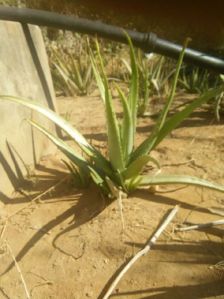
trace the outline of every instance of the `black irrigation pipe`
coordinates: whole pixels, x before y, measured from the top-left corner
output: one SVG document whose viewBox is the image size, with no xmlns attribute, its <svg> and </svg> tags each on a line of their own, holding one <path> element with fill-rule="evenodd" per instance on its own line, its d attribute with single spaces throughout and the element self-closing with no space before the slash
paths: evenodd
<svg viewBox="0 0 224 299">
<path fill-rule="evenodd" d="M 57 13 L 33 9 L 8 7 L 0 6 L 0 20 L 16 21 L 25 24 L 33 24 L 35 25 L 52 27 L 60 29 L 69 30 L 87 34 L 94 35 L 123 43 L 127 43 L 127 39 L 123 28 L 105 24 L 101 22 L 75 17 L 63 15 Z M 156 53 L 176 59 L 177 59 L 182 48 L 182 46 L 160 38 L 154 33 L 143 33 L 130 30 L 125 30 L 129 35 L 134 45 L 139 48 L 148 53 L 151 52 Z M 220 73 L 224 73 L 224 60 L 220 58 L 195 50 L 187 48 L 185 52 L 185 61 L 201 67 L 210 69 Z"/>
</svg>

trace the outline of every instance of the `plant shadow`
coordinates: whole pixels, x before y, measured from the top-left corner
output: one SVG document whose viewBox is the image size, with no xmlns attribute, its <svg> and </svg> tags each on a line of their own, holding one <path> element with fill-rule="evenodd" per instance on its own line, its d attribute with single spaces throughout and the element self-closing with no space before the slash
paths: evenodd
<svg viewBox="0 0 224 299">
<path fill-rule="evenodd" d="M 52 204 L 51 198 L 56 198 L 57 202 L 62 201 L 67 201 L 74 202 L 70 208 L 65 210 L 64 212 L 58 215 L 42 226 L 38 230 L 21 249 L 15 258 L 17 262 L 21 261 L 24 257 L 34 245 L 54 228 L 58 226 L 67 219 L 73 217 L 71 224 L 66 228 L 56 235 L 52 242 L 54 247 L 61 251 L 57 246 L 56 242 L 59 237 L 68 232 L 86 223 L 91 220 L 105 209 L 109 202 L 104 201 L 103 197 L 95 186 L 91 186 L 87 189 L 80 191 L 71 184 L 71 180 L 64 180 L 71 175 L 62 171 L 58 171 L 51 168 L 47 168 L 43 166 L 39 166 L 39 170 L 46 172 L 46 175 L 37 175 L 38 182 L 34 189 L 35 191 L 33 195 L 12 199 L 4 196 L 4 203 L 10 205 L 25 204 L 25 208 L 38 196 L 40 196 L 41 202 L 40 204 Z M 12 262 L 0 275 L 1 276 L 5 274 L 13 268 L 15 262 Z M 41 194 L 45 194 L 42 197 Z"/>
<path fill-rule="evenodd" d="M 168 262 L 186 264 L 184 263 L 199 264 L 216 264 L 220 259 L 224 259 L 224 255 L 222 246 L 220 246 L 220 242 L 201 240 L 200 242 L 186 241 L 172 241 L 169 243 L 159 243 L 153 245 L 153 250 L 157 250 L 163 252 L 164 252 L 164 259 L 159 262 Z M 129 246 L 140 249 L 144 247 L 144 244 L 138 243 L 128 242 L 124 242 Z M 187 253 L 191 256 L 190 260 L 185 258 Z M 175 261 L 173 258 L 175 254 Z"/>
<path fill-rule="evenodd" d="M 153 245 L 152 251 L 160 251 L 159 256 L 153 255 L 153 262 L 164 263 L 175 263 L 193 265 L 213 265 L 215 264 L 224 258 L 222 243 L 210 240 L 185 241 L 175 239 L 170 241 L 169 243 L 164 242 Z M 186 299 L 191 298 L 207 298 L 211 296 L 217 296 L 224 295 L 224 286 L 223 281 L 218 280 L 192 285 L 179 285 L 170 287 L 148 288 L 150 289 L 123 292 L 119 292 L 115 294 L 111 295 L 111 297 L 127 298 L 129 297 L 145 299 L 149 298 L 168 299 L 173 298 L 177 299 L 182 298 Z M 170 206 L 181 205 L 181 208 L 189 210 L 196 210 L 205 213 L 210 213 L 207 209 L 191 204 L 182 202 L 164 195 L 152 194 L 149 199 L 149 192 L 144 190 L 139 190 L 134 193 L 134 196 L 149 201 L 149 200 L 156 203 Z M 103 299 L 108 289 L 112 284 L 115 279 L 128 263 L 130 259 L 123 263 L 109 279 L 97 299 Z M 210 228 L 204 228 L 198 231 L 221 238 L 223 237 L 223 230 L 220 228 L 212 227 Z M 139 248 L 139 250 L 144 248 L 145 244 L 133 242 L 125 242 L 125 244 L 133 248 Z M 145 267 L 149 267 L 148 263 Z"/>
<path fill-rule="evenodd" d="M 204 108 L 200 108 L 199 110 L 193 111 L 189 117 L 181 122 L 178 128 L 193 128 L 205 126 L 210 126 L 214 124 L 217 125 L 223 125 L 224 121 L 222 117 L 219 123 L 215 118 L 215 114 L 214 112 Z M 147 126 L 144 122 L 144 124 L 140 124 L 137 129 L 138 134 L 139 133 L 151 133 L 154 126 L 153 124 L 147 124 Z M 153 116 L 152 115 L 151 120 L 156 121 L 158 117 L 159 116 Z M 171 116 L 177 112 L 177 110 L 173 109 L 170 114 L 170 116 Z"/>
<path fill-rule="evenodd" d="M 155 203 L 162 204 L 170 205 L 171 206 L 180 205 L 181 207 L 181 208 L 189 210 L 196 210 L 199 212 L 205 213 L 209 213 L 207 209 L 202 207 L 200 207 L 197 205 L 191 204 L 186 202 L 180 201 L 176 199 L 157 193 L 149 193 L 147 190 L 141 189 L 143 190 L 138 190 L 133 193 L 133 195 L 140 198 L 144 200 L 151 201 Z M 150 198 L 149 199 L 149 194 L 150 194 Z"/>
<path fill-rule="evenodd" d="M 43 203 L 51 203 L 50 200 L 54 194 L 58 200 L 65 198 L 65 200 L 74 201 L 73 205 L 49 221 L 38 230 L 26 243 L 19 252 L 16 257 L 17 262 L 21 261 L 35 244 L 39 241 L 54 228 L 58 226 L 66 220 L 73 216 L 73 219 L 68 226 L 57 234 L 54 238 L 52 242 L 53 247 L 57 249 L 61 252 L 64 252 L 61 248 L 57 246 L 57 240 L 63 235 L 77 228 L 90 221 L 102 212 L 111 202 L 106 200 L 100 195 L 99 190 L 94 186 L 90 186 L 87 190 L 82 190 L 81 195 L 78 191 L 71 187 L 71 183 L 69 181 L 65 181 L 62 186 L 53 190 L 50 195 L 48 193 L 41 199 Z M 40 193 L 42 185 L 42 190 L 43 192 L 43 187 L 52 186 L 52 182 L 54 182 L 53 186 L 62 180 L 68 174 L 51 168 L 47 168 L 43 166 L 38 167 L 42 172 L 39 178 L 36 190 Z M 150 201 L 174 206 L 181 203 L 177 200 L 159 195 L 154 195 L 150 197 Z M 165 245 L 164 250 L 169 250 L 174 252 L 182 250 L 187 252 L 189 247 L 184 248 L 177 245 Z M 148 200 L 148 192 L 141 190 L 135 193 L 136 196 L 145 200 Z M 188 209 L 190 210 L 195 209 L 196 206 L 186 203 L 181 202 L 182 208 Z M 13 268 L 15 262 L 12 262 L 0 275 L 4 275 Z M 24 197 L 17 200 L 17 204 L 25 202 L 30 203 L 31 198 Z M 206 209 L 200 208 L 202 212 L 208 213 Z M 8 204 L 15 204 L 15 201 L 9 201 Z M 74 198 L 79 196 L 77 201 L 75 203 Z M 133 244 L 138 247 L 142 244 Z M 194 250 L 200 251 L 200 248 Z M 163 250 L 162 246 L 161 248 L 156 248 Z M 127 245 L 133 245 L 132 243 Z"/>
<path fill-rule="evenodd" d="M 151 288 L 143 290 L 139 290 L 127 292 L 123 292 L 111 295 L 111 298 L 121 297 L 128 298 L 129 296 L 138 295 L 138 299 L 148 299 L 152 298 L 157 299 L 176 299 L 183 298 L 181 299 L 198 298 L 216 298 L 216 296 L 224 296 L 224 287 L 223 280 L 214 280 L 214 281 L 192 285 L 184 285 L 168 287 Z M 149 293 L 148 295 L 142 295 Z M 150 293 L 154 293 L 151 296 Z"/>
</svg>

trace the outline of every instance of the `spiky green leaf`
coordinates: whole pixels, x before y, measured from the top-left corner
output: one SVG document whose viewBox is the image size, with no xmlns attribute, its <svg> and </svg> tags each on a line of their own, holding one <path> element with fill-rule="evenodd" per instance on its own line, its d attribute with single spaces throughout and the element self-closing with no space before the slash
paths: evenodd
<svg viewBox="0 0 224 299">
<path fill-rule="evenodd" d="M 91 155 L 91 153 L 95 151 L 93 148 L 87 141 L 76 129 L 72 127 L 72 125 L 64 119 L 58 115 L 58 114 L 47 107 L 43 105 L 37 101 L 32 100 L 28 100 L 21 97 L 17 97 L 5 95 L 0 95 L 0 100 L 6 100 L 11 101 L 15 103 L 20 104 L 27 107 L 40 113 L 49 119 L 57 125 L 67 133 L 87 154 Z"/>
<path fill-rule="evenodd" d="M 76 90 L 77 92 L 77 88 L 76 87 L 69 77 L 67 73 L 67 72 L 64 71 L 57 63 L 53 63 L 54 66 L 63 80 L 70 94 L 73 94 Z"/>
<path fill-rule="evenodd" d="M 128 40 L 130 52 L 131 66 L 131 71 L 132 69 L 131 76 L 131 83 L 129 95 L 128 100 L 132 118 L 133 128 L 133 134 L 132 136 L 133 140 L 133 144 L 134 142 L 136 127 L 137 118 L 138 98 L 139 93 L 138 91 L 139 87 L 138 76 L 138 70 L 134 48 L 131 40 L 127 33 L 126 36 Z"/>
<path fill-rule="evenodd" d="M 224 192 L 224 185 L 219 184 L 215 183 L 202 179 L 193 176 L 183 175 L 153 175 L 155 176 L 149 175 L 143 175 L 145 176 L 141 176 L 139 182 L 139 186 L 163 185 L 176 184 L 184 184 L 197 186 L 201 187 L 205 187 L 211 189 L 222 192 Z"/>
<path fill-rule="evenodd" d="M 160 168 L 160 166 L 157 160 L 152 157 L 148 155 L 142 155 L 144 156 L 140 156 L 129 165 L 127 169 L 123 172 L 123 178 L 124 176 L 125 180 L 130 179 L 139 175 L 143 169 L 147 164 L 147 163 L 151 162 L 158 168 Z"/>
<path fill-rule="evenodd" d="M 164 125 L 168 113 L 171 106 L 172 105 L 176 90 L 176 88 L 180 71 L 184 56 L 184 54 L 188 41 L 187 39 L 178 58 L 178 60 L 176 70 L 171 88 L 170 94 L 166 103 L 162 111 L 155 127 L 155 130 L 156 132 L 161 130 L 161 129 Z"/>
<path fill-rule="evenodd" d="M 107 78 L 105 74 L 104 68 L 101 55 L 99 50 L 99 46 L 97 42 L 96 43 L 97 53 L 100 63 L 100 73 L 98 70 L 97 73 L 101 78 L 100 80 L 96 78 L 97 82 L 103 82 L 104 90 L 105 94 L 104 95 L 105 109 L 107 125 L 108 148 L 109 154 L 109 158 L 114 170 L 122 171 L 123 170 L 125 165 L 124 162 L 124 158 L 122 148 L 120 133 L 118 122 L 112 103 L 112 98 L 109 87 Z M 98 87 L 101 88 L 101 86 Z M 101 72 L 101 77 L 100 75 Z"/>
<path fill-rule="evenodd" d="M 77 165 L 71 162 L 71 163 L 68 162 L 64 160 L 62 160 L 62 161 L 68 169 L 72 175 L 76 186 L 79 187 L 85 188 L 88 187 L 90 180 L 89 180 L 90 178 L 89 171 L 84 171 L 83 168 L 78 167 Z"/>
<path fill-rule="evenodd" d="M 119 94 L 120 99 L 122 103 L 123 109 L 123 123 L 122 123 L 120 132 L 121 136 L 122 148 L 123 150 L 125 163 L 128 163 L 129 157 L 133 149 L 134 144 L 133 143 L 133 132 L 134 128 L 133 127 L 133 123 L 130 109 L 126 98 L 124 94 L 118 85 L 117 86 L 117 90 Z"/>
<path fill-rule="evenodd" d="M 107 194 L 111 193 L 110 192 L 104 179 L 105 178 L 102 178 L 90 165 L 89 167 L 90 175 L 93 181 L 101 190 Z"/>
<path fill-rule="evenodd" d="M 58 115 L 58 114 L 47 107 L 34 100 L 29 100 L 19 97 L 10 96 L 6 95 L 0 95 L 0 100 L 6 100 L 11 101 L 15 103 L 20 104 L 31 109 L 40 113 L 46 117 L 57 125 L 68 134 L 77 145 L 90 157 L 98 164 L 101 166 L 108 175 L 111 175 L 111 170 L 109 162 L 103 157 L 99 151 L 91 146 L 87 141 L 82 134 L 81 134 L 67 121 L 63 118 Z"/>
<path fill-rule="evenodd" d="M 213 89 L 207 92 L 203 95 L 196 99 L 181 111 L 176 113 L 171 117 L 167 119 L 163 127 L 158 134 L 156 141 L 153 146 L 152 149 L 156 147 L 163 139 L 185 119 L 197 108 L 201 106 L 203 104 L 207 102 L 211 99 L 214 98 L 221 93 L 224 89 L 223 86 L 219 88 Z"/>
<path fill-rule="evenodd" d="M 218 87 L 220 88 L 213 89 L 207 92 L 191 103 L 181 111 L 176 113 L 171 117 L 167 119 L 164 125 L 160 131 L 156 134 L 154 133 L 150 136 L 137 148 L 133 154 L 131 159 L 133 160 L 137 157 L 141 155 L 145 155 L 146 154 L 152 150 L 173 130 L 197 108 L 211 99 L 216 96 L 220 94 L 221 91 L 223 91 L 223 87 Z"/>
<path fill-rule="evenodd" d="M 97 67 L 96 62 L 94 58 L 94 56 L 91 50 L 90 53 L 90 58 L 92 66 L 94 76 L 96 80 L 98 88 L 100 92 L 101 97 L 104 103 L 105 103 L 105 88 L 103 80 L 101 76 Z"/>
<path fill-rule="evenodd" d="M 62 140 L 59 138 L 50 133 L 50 132 L 35 122 L 30 120 L 27 121 L 32 125 L 32 126 L 36 128 L 40 131 L 52 141 L 60 150 L 62 152 L 69 158 L 69 160 L 76 164 L 77 166 L 81 168 L 86 169 L 89 164 L 90 163 L 79 154 L 70 146 Z"/>
</svg>

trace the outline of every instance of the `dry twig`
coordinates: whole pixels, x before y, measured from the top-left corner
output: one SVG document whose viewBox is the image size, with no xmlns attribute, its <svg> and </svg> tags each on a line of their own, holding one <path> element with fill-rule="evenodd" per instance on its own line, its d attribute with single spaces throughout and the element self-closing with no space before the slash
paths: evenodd
<svg viewBox="0 0 224 299">
<path fill-rule="evenodd" d="M 173 208 L 165 220 L 160 226 L 156 232 L 153 235 L 150 240 L 146 243 L 145 247 L 141 250 L 134 256 L 131 259 L 121 271 L 117 276 L 113 282 L 104 296 L 103 299 L 108 299 L 121 279 L 124 275 L 130 268 L 139 258 L 147 253 L 155 243 L 158 238 L 172 220 L 176 214 L 179 208 L 177 205 L 175 208 Z"/>
<path fill-rule="evenodd" d="M 223 225 L 224 223 L 224 219 L 219 219 L 221 220 L 218 220 L 206 223 L 200 224 L 194 224 L 186 226 L 181 227 L 177 227 L 176 226 L 175 231 L 182 231 L 180 232 L 186 231 L 195 230 L 203 228 L 207 228 L 212 227 L 218 225 Z"/>
<path fill-rule="evenodd" d="M 224 208 L 218 207 L 211 207 L 213 208 L 208 208 L 208 210 L 212 213 L 220 216 L 224 216 Z"/>
<path fill-rule="evenodd" d="M 0 235 L 0 240 L 2 240 L 6 229 L 7 223 L 7 219 L 3 225 Z"/>
</svg>

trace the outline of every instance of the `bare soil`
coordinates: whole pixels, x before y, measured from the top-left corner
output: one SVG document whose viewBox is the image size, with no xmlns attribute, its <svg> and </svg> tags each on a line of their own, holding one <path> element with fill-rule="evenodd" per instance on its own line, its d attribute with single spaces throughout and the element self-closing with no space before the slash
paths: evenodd
<svg viewBox="0 0 224 299">
<path fill-rule="evenodd" d="M 111 298 L 144 299 L 148 298 L 165 299 L 214 298 L 224 298 L 224 270 L 214 266 L 224 259 L 224 236 L 223 225 L 198 231 L 182 232 L 174 232 L 175 225 L 185 222 L 201 223 L 219 219 L 222 217 L 210 213 L 207 208 L 218 207 L 223 209 L 224 198 L 222 193 L 194 187 L 189 187 L 172 192 L 177 186 L 159 187 L 158 193 L 152 194 L 147 189 L 137 191 L 123 201 L 125 224 L 125 228 L 123 232 L 117 201 L 109 205 L 94 186 L 86 190 L 78 190 L 72 185 L 59 153 L 53 156 L 44 158 L 33 176 L 32 189 L 23 190 L 23 194 L 16 193 L 10 198 L 0 198 L 0 236 L 1 240 L 0 255 L 0 298 L 14 299 L 27 298 L 21 278 L 22 273 L 32 299 L 67 299 L 102 298 L 115 273 L 132 256 L 142 248 L 163 218 L 167 211 L 176 205 L 180 205 L 180 210 L 172 223 L 163 234 L 149 253 L 138 261 L 127 273 L 119 284 Z M 200 177 L 224 184 L 224 123 L 215 123 L 213 112 L 206 109 L 199 109 L 165 140 L 159 146 L 153 154 L 160 161 L 164 173 L 196 175 Z M 103 107 L 97 95 L 89 97 L 58 99 L 59 109 L 93 144 L 105 152 L 105 142 L 106 132 Z M 137 143 L 144 139 L 151 131 L 153 120 L 148 117 L 139 120 Z M 16 259 L 21 274 L 13 262 L 13 254 Z M 39 200 L 31 202 L 38 194 L 43 194 Z"/>
</svg>

